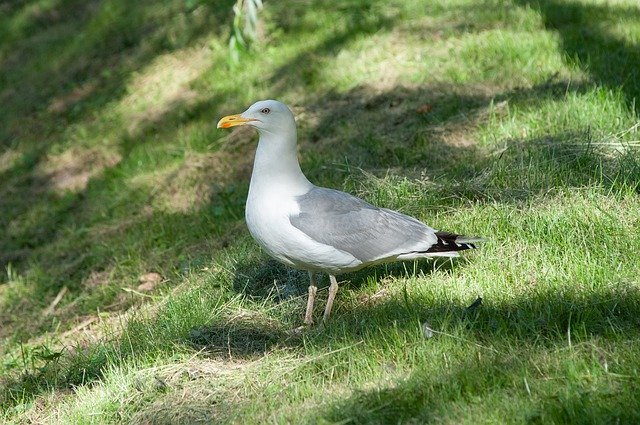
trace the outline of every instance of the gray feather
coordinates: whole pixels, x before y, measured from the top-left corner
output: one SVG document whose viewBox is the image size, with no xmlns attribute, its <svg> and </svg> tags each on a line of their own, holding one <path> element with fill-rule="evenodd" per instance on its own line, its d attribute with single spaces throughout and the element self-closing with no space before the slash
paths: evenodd
<svg viewBox="0 0 640 425">
<path fill-rule="evenodd" d="M 318 242 L 328 245 L 349 253 L 364 263 L 368 263 L 417 251 L 425 251 L 436 242 L 435 231 L 418 220 L 395 211 L 379 208 L 346 193 L 326 188 L 314 187 L 312 190 L 296 199 L 300 208 L 300 214 L 290 217 L 291 224 Z"/>
</svg>

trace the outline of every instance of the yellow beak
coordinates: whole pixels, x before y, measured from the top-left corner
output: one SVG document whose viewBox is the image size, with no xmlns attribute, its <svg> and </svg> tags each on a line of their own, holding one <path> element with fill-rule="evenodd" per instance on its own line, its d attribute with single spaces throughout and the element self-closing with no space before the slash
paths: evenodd
<svg viewBox="0 0 640 425">
<path fill-rule="evenodd" d="M 252 121 L 257 121 L 254 119 L 249 119 L 241 117 L 241 114 L 234 114 L 236 115 L 231 115 L 221 118 L 217 125 L 217 128 L 230 128 L 236 126 L 244 125 Z"/>
</svg>

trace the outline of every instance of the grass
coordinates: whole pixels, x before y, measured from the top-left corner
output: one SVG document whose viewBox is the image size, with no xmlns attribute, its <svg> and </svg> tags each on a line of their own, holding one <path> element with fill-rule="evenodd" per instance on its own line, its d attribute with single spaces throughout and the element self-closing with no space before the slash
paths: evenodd
<svg viewBox="0 0 640 425">
<path fill-rule="evenodd" d="M 0 5 L 0 228 L 0 265 L 0 418 L 6 423 L 294 423 L 637 423 L 640 419 L 640 265 L 636 252 L 640 242 L 640 158 L 636 101 L 640 95 L 640 10 L 633 0 L 485 0 L 266 2 L 257 47 L 231 66 L 227 48 L 232 2 L 184 1 L 153 2 L 36 0 Z M 350 191 L 376 204 L 409 213 L 438 228 L 489 237 L 490 241 L 461 260 L 392 264 L 344 275 L 330 325 L 293 333 L 304 315 L 307 276 L 269 260 L 249 237 L 242 217 L 256 136 L 250 131 L 222 132 L 214 128 L 219 116 L 240 111 L 260 98 L 277 98 L 291 105 L 298 118 L 301 166 L 313 182 Z M 466 309 L 480 295 L 484 300 L 478 308 Z"/>
</svg>

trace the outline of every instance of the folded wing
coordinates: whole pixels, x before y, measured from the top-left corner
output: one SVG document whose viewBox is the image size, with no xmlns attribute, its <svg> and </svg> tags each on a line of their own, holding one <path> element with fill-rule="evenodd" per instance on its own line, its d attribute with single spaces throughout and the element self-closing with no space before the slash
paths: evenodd
<svg viewBox="0 0 640 425">
<path fill-rule="evenodd" d="M 435 230 L 413 218 L 395 211 L 376 207 L 356 197 L 336 190 L 315 187 L 307 193 L 297 198 L 300 211 L 298 215 L 290 217 L 291 224 L 314 240 L 349 253 L 364 263 L 370 263 L 393 258 L 427 255 L 430 248 L 438 245 L 439 240 Z"/>
</svg>

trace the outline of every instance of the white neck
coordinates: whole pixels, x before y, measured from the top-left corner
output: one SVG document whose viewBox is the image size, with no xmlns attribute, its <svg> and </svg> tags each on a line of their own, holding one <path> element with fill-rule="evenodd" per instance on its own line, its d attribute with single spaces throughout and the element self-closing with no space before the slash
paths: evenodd
<svg viewBox="0 0 640 425">
<path fill-rule="evenodd" d="M 288 130 L 278 134 L 262 131 L 256 152 L 249 190 L 249 195 L 260 193 L 276 193 L 296 196 L 308 192 L 313 186 L 303 174 L 298 161 L 296 147 L 297 141 L 295 123 Z"/>
</svg>

